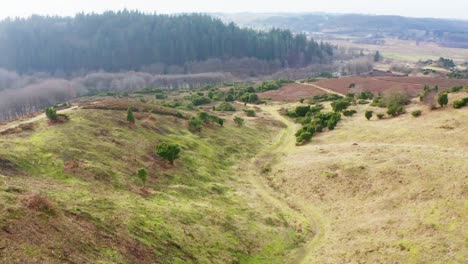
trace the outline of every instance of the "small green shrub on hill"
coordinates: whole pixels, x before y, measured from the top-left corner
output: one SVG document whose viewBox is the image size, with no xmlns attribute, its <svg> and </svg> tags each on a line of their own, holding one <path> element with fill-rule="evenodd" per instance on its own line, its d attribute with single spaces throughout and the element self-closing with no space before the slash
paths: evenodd
<svg viewBox="0 0 468 264">
<path fill-rule="evenodd" d="M 245 121 L 243 118 L 239 117 L 235 116 L 237 117 L 234 117 L 234 121 L 238 127 L 240 127 L 244 125 Z"/>
<path fill-rule="evenodd" d="M 250 109 L 244 109 L 243 111 L 245 112 L 248 117 L 254 117 L 256 116 L 256 112 L 254 110 Z"/>
<path fill-rule="evenodd" d="M 222 103 L 216 107 L 215 108 L 216 111 L 236 111 L 236 108 L 230 104 L 226 102 L 224 102 Z"/>
<path fill-rule="evenodd" d="M 437 100 L 440 106 L 443 107 L 447 105 L 448 103 L 448 94 L 446 93 L 440 93 Z"/>
<path fill-rule="evenodd" d="M 413 117 L 419 117 L 422 113 L 422 111 L 420 110 L 416 110 L 411 113 Z"/>
<path fill-rule="evenodd" d="M 455 109 L 459 109 L 464 107 L 468 105 L 468 97 L 465 97 L 465 98 L 453 102 L 453 106 Z"/>
<path fill-rule="evenodd" d="M 179 145 L 173 143 L 163 142 L 156 147 L 156 154 L 169 161 L 171 165 L 174 165 L 174 161 L 179 158 L 179 157 L 181 150 L 179 146 Z"/>
</svg>

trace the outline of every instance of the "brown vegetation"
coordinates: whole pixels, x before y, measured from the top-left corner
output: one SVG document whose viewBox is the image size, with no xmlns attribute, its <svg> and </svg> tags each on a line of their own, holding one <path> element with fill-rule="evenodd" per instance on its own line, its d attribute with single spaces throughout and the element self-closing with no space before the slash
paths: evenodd
<svg viewBox="0 0 468 264">
<path fill-rule="evenodd" d="M 151 104 L 141 102 L 122 99 L 115 99 L 111 100 L 98 101 L 90 103 L 85 104 L 81 107 L 84 109 L 93 109 L 112 110 L 127 111 L 130 107 L 136 112 L 145 112 L 158 114 L 163 115 L 167 115 L 179 117 L 187 119 L 189 117 L 178 111 L 173 109 Z M 142 115 L 137 115 L 142 118 Z"/>
<path fill-rule="evenodd" d="M 370 91 L 374 93 L 379 93 L 391 89 L 406 90 L 412 97 L 416 96 L 423 91 L 425 85 L 433 86 L 438 85 L 441 91 L 458 85 L 468 85 L 468 80 L 464 79 L 448 79 L 442 78 L 420 77 L 342 77 L 344 78 L 324 79 L 313 83 L 320 86 L 343 94 L 360 92 L 365 91 Z M 351 83 L 355 83 L 355 88 L 348 88 Z"/>
<path fill-rule="evenodd" d="M 262 99 L 271 99 L 275 101 L 287 101 L 291 102 L 300 100 L 301 98 L 304 99 L 310 98 L 316 95 L 321 94 L 325 94 L 326 92 L 314 87 L 302 84 L 296 83 L 291 83 L 283 85 L 280 89 L 265 92 L 258 95 Z"/>
</svg>

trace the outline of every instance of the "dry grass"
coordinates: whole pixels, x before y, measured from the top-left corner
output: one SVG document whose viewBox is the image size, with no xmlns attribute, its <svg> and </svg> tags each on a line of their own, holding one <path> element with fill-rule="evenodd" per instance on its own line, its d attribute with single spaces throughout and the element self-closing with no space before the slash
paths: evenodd
<svg viewBox="0 0 468 264">
<path fill-rule="evenodd" d="M 423 115 L 417 119 L 408 114 L 390 119 L 367 121 L 364 117 L 365 106 L 359 106 L 357 115 L 352 118 L 345 118 L 334 131 L 314 137 L 311 144 L 287 151 L 281 163 L 272 167 L 271 185 L 277 186 L 293 201 L 301 200 L 305 206 L 321 212 L 324 234 L 319 246 L 315 248 L 306 263 L 449 263 L 461 263 L 466 261 L 466 235 L 464 225 L 468 216 L 466 207 L 468 171 L 468 109 L 456 110 L 450 107 L 430 112 L 424 105 L 412 104 L 408 110 L 423 109 Z M 460 95 L 451 95 L 450 101 Z M 453 129 L 442 129 L 448 125 Z M 383 110 L 373 109 L 376 113 Z"/>
<path fill-rule="evenodd" d="M 394 59 L 395 60 L 409 62 L 416 62 L 419 60 L 435 59 L 436 61 L 440 57 L 444 57 L 451 58 L 457 61 L 463 62 L 468 60 L 468 49 L 454 48 L 443 47 L 433 43 L 428 43 L 422 42 L 417 46 L 415 41 L 392 39 L 387 38 L 385 45 L 373 45 L 352 43 L 352 38 L 348 41 L 344 40 L 331 40 L 332 43 L 343 47 L 353 47 L 365 50 L 372 53 L 378 50 L 383 54 L 384 58 Z"/>
</svg>

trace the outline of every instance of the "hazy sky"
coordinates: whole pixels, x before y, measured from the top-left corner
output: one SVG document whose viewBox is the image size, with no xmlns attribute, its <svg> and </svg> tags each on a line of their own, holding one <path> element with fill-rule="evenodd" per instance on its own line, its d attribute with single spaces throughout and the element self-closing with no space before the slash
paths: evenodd
<svg viewBox="0 0 468 264">
<path fill-rule="evenodd" d="M 313 12 L 320 11 L 342 13 L 387 14 L 418 17 L 435 17 L 468 19 L 468 0 L 348 0 L 0 0 L 0 18 L 20 16 L 24 17 L 33 14 L 66 15 L 73 15 L 78 12 L 102 12 L 107 10 L 136 9 L 147 12 L 167 13 L 190 12 Z"/>
</svg>

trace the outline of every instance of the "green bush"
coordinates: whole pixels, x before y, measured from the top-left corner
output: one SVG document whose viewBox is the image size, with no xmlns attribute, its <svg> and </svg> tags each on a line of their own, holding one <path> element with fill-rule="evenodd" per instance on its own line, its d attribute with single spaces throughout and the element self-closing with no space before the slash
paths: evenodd
<svg viewBox="0 0 468 264">
<path fill-rule="evenodd" d="M 394 117 L 399 115 L 405 112 L 403 106 L 401 105 L 396 104 L 392 104 L 388 106 L 387 110 L 387 114 Z"/>
<path fill-rule="evenodd" d="M 127 121 L 131 124 L 135 124 L 135 119 L 132 108 L 128 108 L 127 113 Z"/>
<path fill-rule="evenodd" d="M 464 107 L 468 105 L 468 97 L 465 97 L 465 98 L 453 102 L 453 106 L 455 109 L 459 109 Z"/>
<path fill-rule="evenodd" d="M 364 105 L 365 104 L 369 104 L 369 102 L 367 100 L 361 99 L 358 101 L 358 104 Z"/>
<path fill-rule="evenodd" d="M 443 107 L 447 105 L 448 103 L 448 94 L 446 93 L 440 93 L 438 96 L 438 100 L 437 100 L 440 106 Z"/>
<path fill-rule="evenodd" d="M 57 110 L 54 108 L 51 107 L 47 108 L 45 112 L 46 112 L 46 117 L 51 121 L 56 121 L 58 118 Z"/>
<path fill-rule="evenodd" d="M 256 112 L 254 110 L 250 109 L 244 109 L 243 111 L 245 112 L 248 117 L 254 117 L 256 116 Z"/>
<path fill-rule="evenodd" d="M 365 92 L 361 92 L 358 96 L 357 99 L 363 99 L 365 100 L 369 99 L 373 99 L 374 97 L 373 93 L 369 91 L 363 91 Z"/>
<path fill-rule="evenodd" d="M 371 119 L 373 115 L 373 111 L 366 110 L 365 112 L 365 116 L 367 120 L 370 120 Z"/>
<path fill-rule="evenodd" d="M 230 94 L 226 95 L 228 96 L 225 96 L 225 101 L 227 102 L 231 102 L 235 101 L 235 99 L 234 95 Z"/>
<path fill-rule="evenodd" d="M 161 142 L 156 148 L 156 154 L 167 160 L 173 165 L 175 160 L 179 158 L 179 155 L 181 151 L 180 147 L 176 144 L 165 142 Z"/>
<path fill-rule="evenodd" d="M 146 169 L 142 168 L 137 171 L 137 175 L 141 182 L 142 182 L 143 186 L 146 186 L 146 182 L 148 177 L 148 173 Z"/>
<path fill-rule="evenodd" d="M 297 117 L 304 117 L 310 110 L 310 106 L 308 105 L 306 106 L 297 106 L 295 110 L 295 113 Z"/>
<path fill-rule="evenodd" d="M 337 112 L 341 112 L 345 110 L 349 107 L 350 103 L 348 100 L 344 99 L 339 99 L 331 103 L 331 105 L 334 111 Z"/>
<path fill-rule="evenodd" d="M 412 113 L 411 113 L 413 117 L 419 117 L 422 113 L 422 111 L 420 110 L 414 110 L 416 111 L 412 111 Z"/>
<path fill-rule="evenodd" d="M 458 92 L 462 90 L 463 88 L 463 86 L 453 86 L 450 91 L 453 92 Z"/>
<path fill-rule="evenodd" d="M 238 127 L 243 126 L 245 122 L 245 120 L 243 118 L 239 117 L 235 116 L 237 117 L 234 117 L 234 121 Z"/>
<path fill-rule="evenodd" d="M 385 115 L 383 113 L 379 113 L 377 114 L 376 115 L 378 119 L 383 119 Z"/>
<path fill-rule="evenodd" d="M 328 94 L 322 94 L 316 95 L 310 100 L 309 101 L 310 104 L 313 104 L 319 102 L 331 101 L 335 101 L 344 97 L 341 96 L 336 94 L 330 94 L 326 93 Z"/>
<path fill-rule="evenodd" d="M 297 138 L 297 140 L 296 138 L 297 143 L 305 143 L 310 141 L 312 137 L 312 134 L 308 132 L 302 132 Z"/>
<path fill-rule="evenodd" d="M 357 111 L 355 110 L 345 110 L 344 112 L 343 110 L 343 115 L 349 117 L 350 117 L 357 113 Z"/>
<path fill-rule="evenodd" d="M 236 108 L 230 104 L 226 102 L 224 102 L 222 103 L 216 107 L 215 106 L 215 110 L 220 111 L 236 111 Z"/>
<path fill-rule="evenodd" d="M 211 100 L 210 99 L 206 97 L 200 96 L 196 95 L 198 96 L 193 96 L 191 102 L 192 100 L 192 104 L 196 106 L 207 104 L 211 103 Z"/>
<path fill-rule="evenodd" d="M 193 132 L 200 132 L 202 128 L 202 122 L 199 118 L 193 117 L 191 118 L 190 118 L 188 122 L 189 126 L 189 130 Z"/>
<path fill-rule="evenodd" d="M 166 99 L 169 97 L 167 95 L 163 94 L 156 94 L 155 97 L 157 99 Z"/>
</svg>

